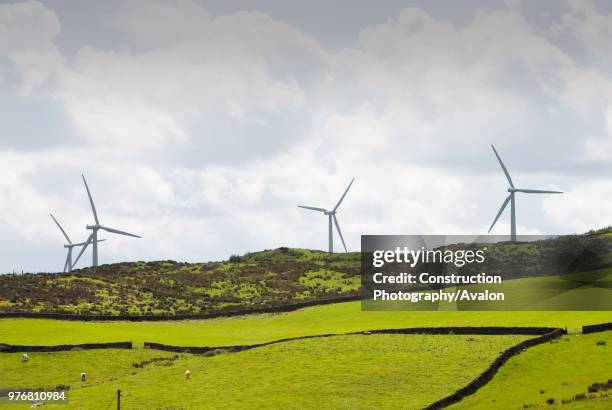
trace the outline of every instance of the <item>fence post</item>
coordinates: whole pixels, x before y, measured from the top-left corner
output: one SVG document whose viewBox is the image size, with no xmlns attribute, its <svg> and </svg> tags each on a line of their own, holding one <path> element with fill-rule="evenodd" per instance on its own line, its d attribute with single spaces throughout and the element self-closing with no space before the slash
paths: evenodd
<svg viewBox="0 0 612 410">
<path fill-rule="evenodd" d="M 121 406 L 120 404 L 121 398 L 121 391 L 119 388 L 117 391 L 117 410 L 120 410 Z"/>
</svg>

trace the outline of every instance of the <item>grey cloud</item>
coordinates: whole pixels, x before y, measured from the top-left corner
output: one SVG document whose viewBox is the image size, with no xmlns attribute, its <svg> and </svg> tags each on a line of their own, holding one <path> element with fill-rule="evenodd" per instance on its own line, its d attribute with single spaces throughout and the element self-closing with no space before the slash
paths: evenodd
<svg viewBox="0 0 612 410">
<path fill-rule="evenodd" d="M 602 176 L 610 176 L 605 147 L 611 148 L 612 99 L 607 57 L 597 55 L 609 35 L 603 27 L 610 10 L 598 3 L 594 11 L 581 11 L 568 4 L 555 6 L 537 2 L 441 1 L 407 2 L 174 2 L 73 2 L 50 0 L 43 6 L 32 3 L 41 16 L 58 15 L 61 31 L 49 20 L 36 20 L 28 30 L 41 34 L 15 46 L 39 51 L 0 64 L 0 136 L 0 157 L 6 165 L 0 182 L 0 207 L 5 223 L 0 229 L 0 244 L 10 242 L 11 257 L 0 258 L 5 271 L 16 265 L 37 270 L 50 270 L 62 261 L 61 243 L 47 217 L 49 209 L 69 219 L 68 224 L 81 234 L 90 214 L 78 174 L 86 171 L 105 221 L 144 235 L 143 241 L 108 242 L 104 262 L 132 259 L 218 259 L 236 253 L 276 246 L 324 247 L 325 222 L 299 212 L 295 206 L 302 201 L 325 206 L 353 175 L 358 179 L 340 218 L 351 249 L 356 249 L 361 232 L 471 233 L 488 227 L 505 193 L 504 178 L 488 146 L 494 142 L 518 183 L 531 187 L 557 186 L 568 191 L 567 199 L 519 198 L 518 211 L 522 231 L 560 233 L 607 221 L 605 210 L 592 206 L 592 216 L 572 225 L 562 223 L 564 216 L 581 214 L 576 194 L 598 192 Z M 585 183 L 600 177 L 592 186 Z"/>
</svg>

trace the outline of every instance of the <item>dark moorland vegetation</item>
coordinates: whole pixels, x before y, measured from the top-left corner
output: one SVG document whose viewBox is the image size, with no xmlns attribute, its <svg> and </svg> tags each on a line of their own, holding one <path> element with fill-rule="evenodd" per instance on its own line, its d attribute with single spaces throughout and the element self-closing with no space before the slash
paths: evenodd
<svg viewBox="0 0 612 410">
<path fill-rule="evenodd" d="M 483 263 L 466 263 L 462 265 L 455 265 L 449 261 L 442 263 L 434 257 L 433 261 L 418 263 L 413 267 L 408 263 L 387 263 L 383 267 L 364 272 L 365 274 L 379 271 L 412 273 L 417 275 L 422 272 L 441 275 L 452 273 L 461 276 L 477 275 L 485 271 L 489 275 L 498 275 L 505 280 L 529 277 L 545 276 L 594 271 L 612 267 L 612 228 L 609 227 L 581 235 L 568 235 L 527 242 L 512 242 L 453 244 L 434 249 L 441 253 L 459 251 L 462 255 L 467 251 L 475 252 L 487 248 Z M 421 289 L 425 287 L 419 284 L 411 285 L 401 284 L 394 287 L 406 289 Z M 363 254 L 364 266 L 371 266 L 371 255 Z M 388 285 L 388 289 L 393 287 Z"/>
<path fill-rule="evenodd" d="M 358 295 L 360 286 L 361 257 L 359 253 L 329 253 L 303 249 L 278 248 L 239 256 L 231 256 L 227 262 L 185 263 L 169 261 L 120 263 L 76 270 L 70 273 L 18 274 L 0 275 L 0 312 L 35 312 L 92 315 L 165 315 L 241 311 L 256 308 L 280 306 L 309 301 L 320 301 Z M 493 244 L 471 244 L 468 248 L 488 247 L 486 263 L 480 266 L 471 264 L 458 269 L 458 274 L 471 275 L 485 271 L 489 274 L 502 274 L 506 278 L 550 275 L 590 271 L 612 266 L 612 227 L 580 234 L 533 242 L 508 242 Z M 433 265 L 429 266 L 416 266 L 417 270 L 435 272 L 444 267 Z"/>
<path fill-rule="evenodd" d="M 300 249 L 280 248 L 238 256 L 232 256 L 228 261 L 203 263 L 182 263 L 171 261 L 122 263 L 82 269 L 67 273 L 0 275 L 0 312 L 56 312 L 80 314 L 130 314 L 141 315 L 198 313 L 247 309 L 254 306 L 273 306 L 345 296 L 358 295 L 360 262 L 358 253 L 336 254 Z"/>
</svg>

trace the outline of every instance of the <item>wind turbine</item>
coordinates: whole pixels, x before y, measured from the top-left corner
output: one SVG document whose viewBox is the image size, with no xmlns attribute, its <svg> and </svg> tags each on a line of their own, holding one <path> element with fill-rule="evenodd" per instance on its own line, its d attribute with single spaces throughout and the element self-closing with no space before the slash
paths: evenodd
<svg viewBox="0 0 612 410">
<path fill-rule="evenodd" d="M 347 250 L 339 224 L 336 214 L 337 210 L 348 192 L 355 179 L 353 178 L 344 192 L 335 206 L 331 211 L 322 208 L 306 206 L 298 206 L 298 207 L 315 211 L 321 212 L 328 216 L 329 235 L 329 253 L 333 253 L 333 232 L 332 221 L 334 223 L 343 245 L 346 253 Z"/>
<path fill-rule="evenodd" d="M 491 146 L 510 185 L 510 187 L 506 190 L 510 193 L 503 203 L 488 232 L 490 232 L 510 201 L 511 207 L 511 241 L 516 241 L 516 225 L 515 202 L 515 193 L 542 194 L 550 193 L 551 194 L 560 194 L 564 192 L 558 191 L 529 189 L 516 188 L 514 185 L 509 173 L 493 145 Z"/>
<path fill-rule="evenodd" d="M 72 252 L 74 247 L 85 246 L 87 242 L 77 243 L 72 243 L 69 237 L 65 231 L 55 217 L 51 214 L 49 214 L 62 233 L 65 238 L 66 238 L 67 242 L 64 246 L 67 250 L 67 255 L 64 267 L 62 272 L 70 272 L 74 266 L 72 262 Z M 102 239 L 97 241 L 100 242 L 104 241 L 106 239 Z"/>
<path fill-rule="evenodd" d="M 97 239 L 98 231 L 101 229 L 111 233 L 138 238 L 142 238 L 140 236 L 108 227 L 104 226 L 100 224 L 95 206 L 88 186 L 83 174 L 82 177 L 88 196 L 94 217 L 95 224 L 86 226 L 87 229 L 92 230 L 92 232 L 89 237 L 78 256 L 75 262 L 75 265 L 90 243 L 93 243 L 92 262 L 92 266 L 98 266 L 98 249 L 97 245 L 98 241 Z"/>
</svg>

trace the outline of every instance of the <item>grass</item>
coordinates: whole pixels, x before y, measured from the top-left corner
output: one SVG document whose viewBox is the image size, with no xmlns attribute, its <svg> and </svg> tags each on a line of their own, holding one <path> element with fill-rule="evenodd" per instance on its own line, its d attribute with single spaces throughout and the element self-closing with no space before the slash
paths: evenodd
<svg viewBox="0 0 612 410">
<path fill-rule="evenodd" d="M 0 354 L 1 387 L 53 387 L 62 384 L 71 386 L 71 404 L 57 408 L 107 408 L 118 387 L 124 392 L 123 405 L 127 408 L 161 408 L 171 406 L 197 408 L 418 408 L 437 400 L 468 383 L 491 363 L 496 354 L 527 336 L 491 336 L 353 335 L 293 341 L 237 353 L 209 357 L 159 352 L 144 349 L 31 353 L 29 363 L 21 363 L 19 354 Z M 117 265 L 69 274 L 0 278 L 0 307 L 10 309 L 20 304 L 38 311 L 61 305 L 72 312 L 179 313 L 280 303 L 351 293 L 359 287 L 357 254 L 335 254 L 285 248 L 233 257 L 228 261 L 202 264 L 181 264 L 171 261 Z M 362 311 L 359 301 L 311 307 L 292 312 L 204 320 L 153 322 L 87 322 L 32 319 L 0 319 L 0 343 L 44 345 L 131 340 L 140 346 L 145 341 L 188 346 L 216 346 L 260 343 L 293 337 L 403 327 L 480 326 L 533 326 L 566 327 L 574 333 L 583 325 L 612 322 L 612 311 Z M 551 407 L 585 392 L 589 385 L 612 378 L 611 352 L 612 332 L 585 336 L 570 335 L 557 342 L 539 346 L 511 359 L 485 388 L 456 406 L 463 408 L 494 408 Z M 511 303 L 526 304 L 533 295 L 542 302 L 539 309 L 550 309 L 560 303 L 609 300 L 607 285 L 612 277 L 609 270 L 504 281 L 504 291 L 521 296 Z M 533 249 L 523 243 L 496 248 L 495 258 L 503 262 L 517 257 L 536 258 Z M 599 395 L 585 402 L 571 401 L 562 408 L 611 408 Z M 78 379 L 83 370 L 89 374 L 85 384 Z M 192 380 L 183 378 L 186 368 L 192 371 Z"/>
<path fill-rule="evenodd" d="M 488 409 L 501 407 L 509 409 L 555 407 L 545 403 L 549 399 L 553 399 L 557 407 L 564 409 L 586 408 L 601 409 L 612 409 L 612 390 L 607 391 L 607 397 L 603 397 L 606 392 L 593 393 L 589 399 L 588 387 L 594 383 L 607 382 L 612 376 L 612 332 L 605 332 L 586 335 L 569 335 L 556 342 L 549 343 L 534 347 L 508 361 L 490 383 L 473 395 L 456 404 L 452 409 Z M 585 394 L 586 400 L 573 400 L 574 396 Z M 569 401 L 565 405 L 562 401 Z"/>
<path fill-rule="evenodd" d="M 144 359 L 144 355 L 162 355 L 144 350 L 131 352 L 138 358 L 129 357 L 130 352 L 104 352 L 93 366 L 90 380 L 82 384 L 78 378 L 84 366 L 82 359 L 84 352 L 72 352 L 32 355 L 29 363 L 21 363 L 15 354 L 2 356 L 2 370 L 11 368 L 11 383 L 22 387 L 44 385 L 52 379 L 45 372 L 60 373 L 53 376 L 71 384 L 69 405 L 56 406 L 60 409 L 84 408 L 91 409 L 106 409 L 119 387 L 122 391 L 122 405 L 126 408 L 222 408 L 226 409 L 269 408 L 329 409 L 336 408 L 419 408 L 459 388 L 485 369 L 500 351 L 523 340 L 525 336 L 352 335 L 294 341 L 237 353 L 223 354 L 212 357 L 182 355 L 175 360 L 136 369 L 131 364 Z M 189 368 L 192 378 L 186 381 L 184 373 Z"/>
<path fill-rule="evenodd" d="M 552 312 L 548 311 L 536 312 L 498 312 L 440 311 L 390 312 L 361 311 L 359 301 L 311 307 L 288 313 L 251 315 L 239 317 L 191 321 L 143 322 L 86 322 L 32 319 L 0 319 L 0 343 L 41 345 L 120 341 L 132 340 L 136 343 L 147 341 L 188 346 L 211 346 L 260 343 L 284 338 L 331 333 L 343 333 L 375 329 L 407 327 L 474 326 L 534 326 L 567 327 L 570 332 L 579 330 L 582 325 L 608 322 L 612 321 L 612 312 L 602 311 Z"/>
<path fill-rule="evenodd" d="M 2 375 L 2 387 L 33 387 L 55 388 L 60 385 L 69 386 L 73 388 L 92 386 L 134 373 L 136 374 L 150 368 L 164 366 L 171 363 L 177 355 L 173 353 L 144 349 L 103 349 L 48 353 L 28 353 L 30 360 L 26 362 L 21 362 L 21 353 L 8 353 L 0 354 L 0 367 Z M 80 380 L 80 376 L 83 371 L 87 374 L 87 380 L 83 384 Z M 142 368 L 136 367 L 133 364 L 149 363 Z"/>
</svg>

